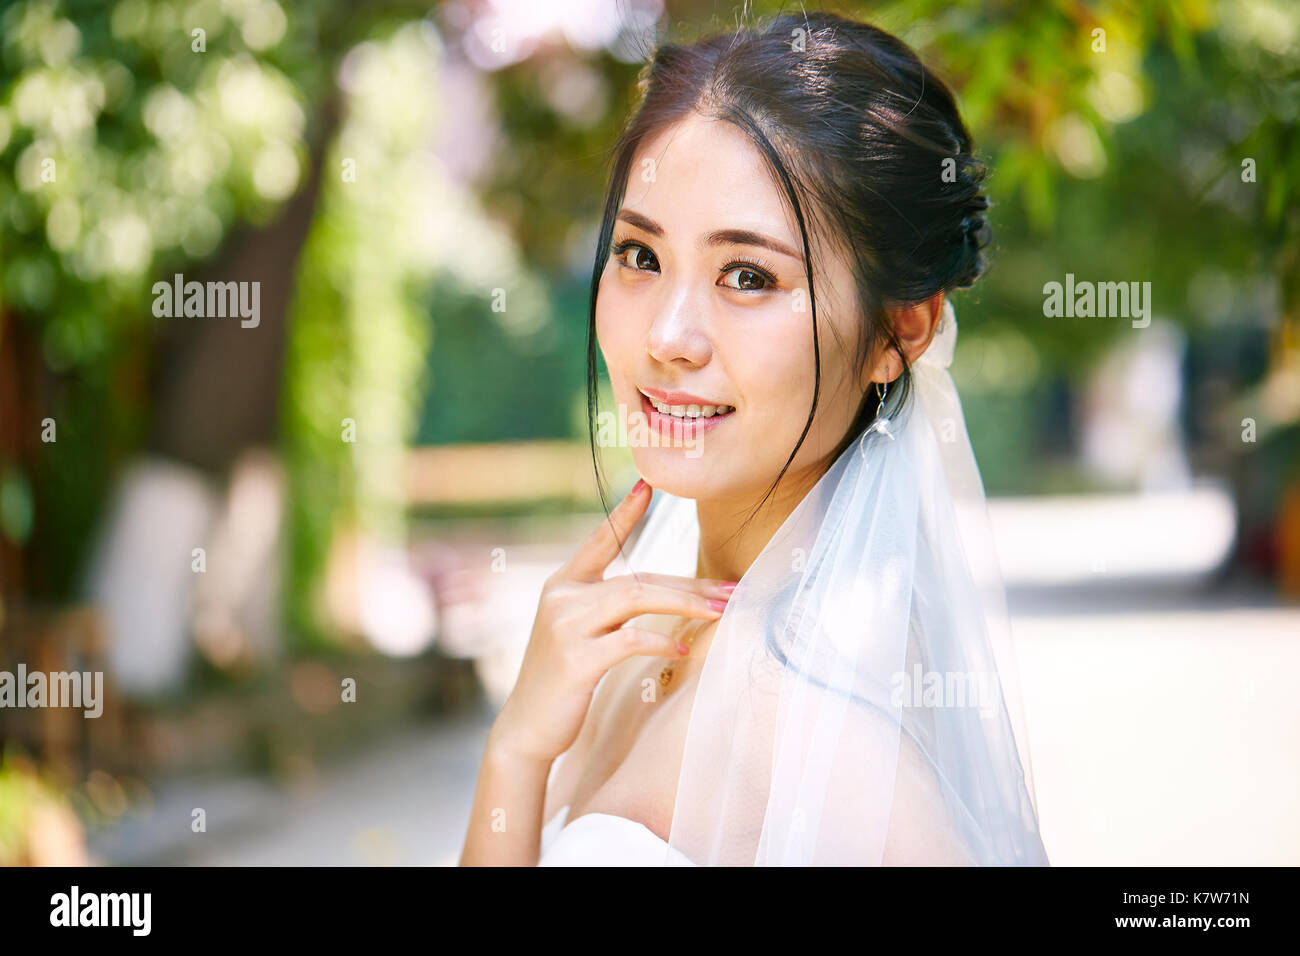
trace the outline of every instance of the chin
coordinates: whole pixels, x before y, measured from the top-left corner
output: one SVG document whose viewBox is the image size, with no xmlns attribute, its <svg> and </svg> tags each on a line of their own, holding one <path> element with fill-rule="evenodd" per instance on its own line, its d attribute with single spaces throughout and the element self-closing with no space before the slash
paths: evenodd
<svg viewBox="0 0 1300 956">
<path fill-rule="evenodd" d="M 713 497 L 721 493 L 729 483 L 726 476 L 719 473 L 716 457 L 711 459 L 707 452 L 695 458 L 687 457 L 695 452 L 686 448 L 661 448 L 657 449 L 634 449 L 633 458 L 639 475 L 653 487 L 678 497 L 696 499 Z"/>
</svg>

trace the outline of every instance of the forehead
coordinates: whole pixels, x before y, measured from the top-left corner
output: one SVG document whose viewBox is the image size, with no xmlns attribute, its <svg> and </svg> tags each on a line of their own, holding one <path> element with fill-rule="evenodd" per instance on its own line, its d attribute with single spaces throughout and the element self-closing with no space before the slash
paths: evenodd
<svg viewBox="0 0 1300 956">
<path fill-rule="evenodd" d="M 662 223 L 668 235 L 694 236 L 717 228 L 745 228 L 763 232 L 797 249 L 802 249 L 796 222 L 761 153 L 745 133 L 731 123 L 693 114 L 643 142 L 634 157 L 623 204 Z"/>
</svg>

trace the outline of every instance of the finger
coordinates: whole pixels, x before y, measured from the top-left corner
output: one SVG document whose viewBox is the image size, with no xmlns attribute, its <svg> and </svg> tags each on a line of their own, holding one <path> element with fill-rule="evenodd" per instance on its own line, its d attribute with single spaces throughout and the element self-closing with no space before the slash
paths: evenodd
<svg viewBox="0 0 1300 956">
<path fill-rule="evenodd" d="M 621 542 L 625 542 L 636 524 L 645 513 L 652 496 L 652 488 L 641 479 L 633 487 L 625 497 L 612 511 L 609 516 L 583 543 L 575 554 L 561 571 L 561 575 L 578 580 L 597 581 L 601 579 L 605 569 L 619 553 Z"/>
<path fill-rule="evenodd" d="M 717 620 L 727 605 L 725 599 L 708 597 L 679 588 L 639 582 L 628 576 L 616 580 L 587 612 L 581 614 L 580 621 L 584 629 L 603 630 L 613 629 L 642 614 L 656 614 Z"/>
<path fill-rule="evenodd" d="M 590 646 L 594 657 L 593 666 L 599 668 L 602 674 L 618 663 L 632 656 L 662 657 L 675 659 L 687 656 L 689 647 L 666 635 L 645 628 L 623 627 L 593 641 Z"/>
<path fill-rule="evenodd" d="M 639 572 L 634 575 L 624 575 L 606 580 L 616 581 L 623 577 L 644 583 L 668 587 L 675 587 L 690 593 L 702 594 L 709 597 L 729 598 L 739 582 L 705 578 L 700 578 L 644 572 Z"/>
</svg>

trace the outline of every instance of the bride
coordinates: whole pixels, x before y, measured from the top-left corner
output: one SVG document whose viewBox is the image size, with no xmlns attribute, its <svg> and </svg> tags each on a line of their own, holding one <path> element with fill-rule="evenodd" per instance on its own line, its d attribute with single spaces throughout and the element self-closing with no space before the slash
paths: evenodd
<svg viewBox="0 0 1300 956">
<path fill-rule="evenodd" d="M 640 105 L 616 147 L 593 281 L 588 360 L 589 413 L 595 413 L 598 345 L 638 471 L 644 476 L 544 587 L 518 681 L 488 734 L 461 865 L 1045 865 L 1001 581 L 988 533 L 983 490 L 948 367 L 958 331 L 948 293 L 978 279 L 986 235 L 981 169 L 949 90 L 893 35 L 834 14 L 796 14 L 685 46 L 660 46 L 640 80 Z M 635 535 L 625 574 L 608 573 Z"/>
</svg>

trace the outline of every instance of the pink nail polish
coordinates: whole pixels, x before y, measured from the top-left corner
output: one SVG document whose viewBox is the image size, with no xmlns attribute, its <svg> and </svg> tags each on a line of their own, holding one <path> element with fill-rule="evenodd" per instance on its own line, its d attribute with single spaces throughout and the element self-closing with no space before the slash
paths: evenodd
<svg viewBox="0 0 1300 956">
<path fill-rule="evenodd" d="M 708 599 L 708 602 L 711 608 L 720 612 L 725 610 L 727 603 L 726 601 L 719 599 Z"/>
<path fill-rule="evenodd" d="M 638 479 L 638 480 L 631 490 L 628 496 L 634 496 L 642 491 L 647 485 L 644 479 Z"/>
<path fill-rule="evenodd" d="M 679 651 L 682 655 L 687 655 L 689 652 L 689 646 L 681 642 L 677 642 L 677 646 Z"/>
<path fill-rule="evenodd" d="M 729 594 L 733 592 L 738 585 L 739 582 L 723 582 L 719 584 L 719 588 Z"/>
</svg>

